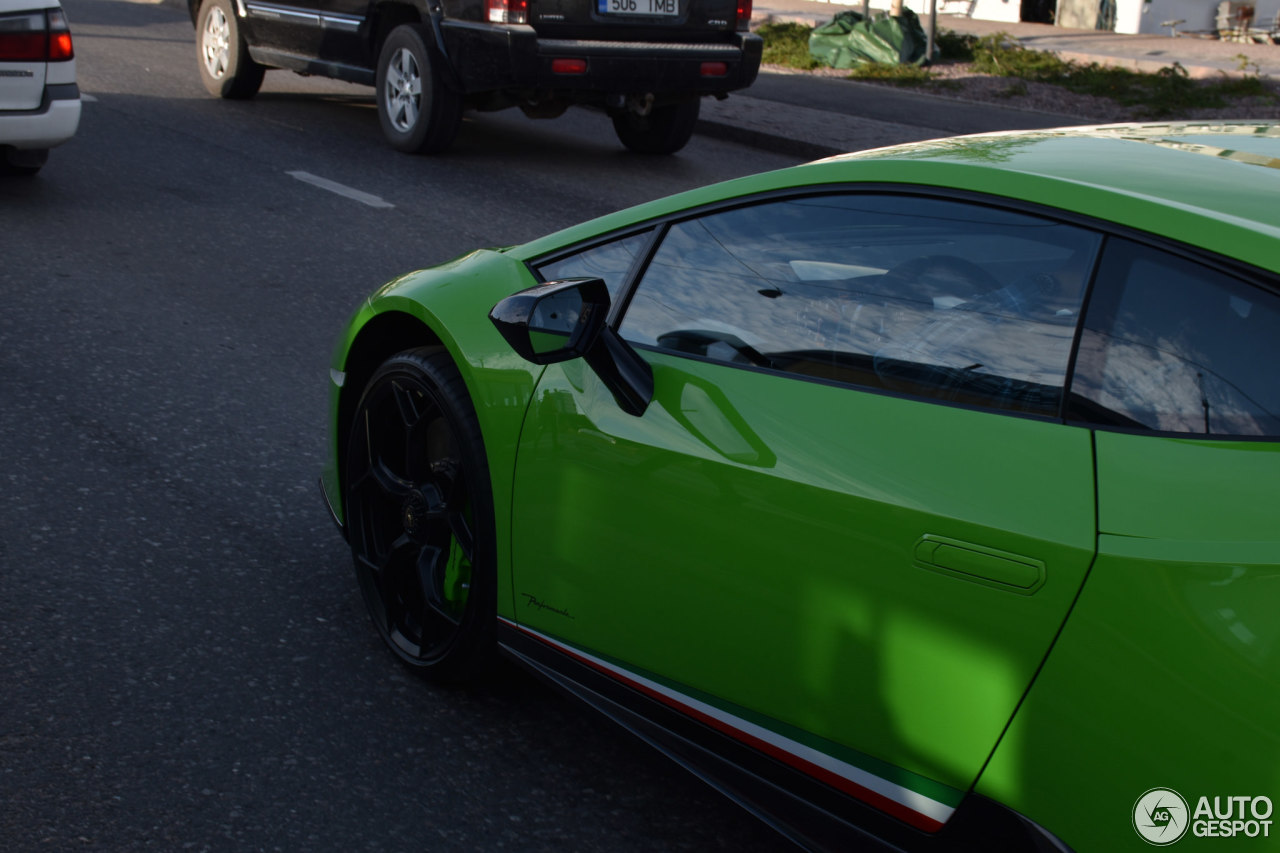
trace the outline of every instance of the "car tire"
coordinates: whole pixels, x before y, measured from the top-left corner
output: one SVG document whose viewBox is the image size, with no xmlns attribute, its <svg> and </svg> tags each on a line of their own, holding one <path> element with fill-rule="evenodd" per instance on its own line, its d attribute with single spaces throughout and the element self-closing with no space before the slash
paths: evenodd
<svg viewBox="0 0 1280 853">
<path fill-rule="evenodd" d="M 48 149 L 32 149 L 16 150 L 11 149 L 6 151 L 0 151 L 0 175 L 6 176 L 27 177 L 36 176 L 47 161 L 48 157 Z"/>
<path fill-rule="evenodd" d="M 254 61 L 249 55 L 246 43 L 240 31 L 239 22 L 229 0 L 206 0 L 201 6 L 197 24 L 197 58 L 203 84 L 210 94 L 227 99 L 251 99 L 260 89 L 266 68 Z"/>
<path fill-rule="evenodd" d="M 671 154 L 683 148 L 692 136 L 700 111 L 700 97 L 654 107 L 644 116 L 632 112 L 617 113 L 612 117 L 616 134 L 623 145 L 634 152 L 646 154 Z"/>
<path fill-rule="evenodd" d="M 402 662 L 421 674 L 440 680 L 458 680 L 482 674 L 493 657 L 496 614 L 496 542 L 491 485 L 480 428 L 465 384 L 447 350 L 437 347 L 403 352 L 385 361 L 366 384 L 352 422 L 344 469 L 347 535 L 359 584 L 370 616 L 383 640 Z"/>
<path fill-rule="evenodd" d="M 438 50 L 428 44 L 423 27 L 406 23 L 397 27 L 388 35 L 379 53 L 376 77 L 378 114 L 384 134 L 393 148 L 407 153 L 428 154 L 443 152 L 453 141 L 461 124 L 462 106 L 460 95 L 445 79 L 448 67 Z"/>
</svg>

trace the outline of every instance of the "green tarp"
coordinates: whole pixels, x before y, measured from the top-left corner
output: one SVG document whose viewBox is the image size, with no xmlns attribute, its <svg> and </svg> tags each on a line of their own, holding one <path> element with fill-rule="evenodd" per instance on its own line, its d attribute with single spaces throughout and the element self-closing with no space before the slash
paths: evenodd
<svg viewBox="0 0 1280 853">
<path fill-rule="evenodd" d="M 905 7 L 899 17 L 891 17 L 886 14 L 874 15 L 869 19 L 854 11 L 842 11 L 830 22 L 814 29 L 810 36 L 809 51 L 815 60 L 835 68 L 848 69 L 867 62 L 890 64 L 923 64 L 926 60 L 927 38 L 915 13 Z"/>
</svg>

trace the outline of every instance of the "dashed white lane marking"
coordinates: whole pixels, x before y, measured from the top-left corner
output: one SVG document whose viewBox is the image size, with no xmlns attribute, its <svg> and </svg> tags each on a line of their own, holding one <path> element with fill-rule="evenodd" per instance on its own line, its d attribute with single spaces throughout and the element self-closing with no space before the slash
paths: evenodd
<svg viewBox="0 0 1280 853">
<path fill-rule="evenodd" d="M 372 207 L 377 208 L 390 209 L 396 206 L 378 197 L 313 174 L 303 171 L 288 171 L 287 174 L 298 180 Z"/>
</svg>

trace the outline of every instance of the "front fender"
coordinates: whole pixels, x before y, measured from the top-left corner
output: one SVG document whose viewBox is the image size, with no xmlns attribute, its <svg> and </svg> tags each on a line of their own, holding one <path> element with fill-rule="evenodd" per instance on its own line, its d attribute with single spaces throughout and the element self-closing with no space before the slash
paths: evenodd
<svg viewBox="0 0 1280 853">
<path fill-rule="evenodd" d="M 501 252 L 483 249 L 437 267 L 404 275 L 384 285 L 358 308 L 338 338 L 330 365 L 329 412 L 329 451 L 320 482 L 337 523 L 345 524 L 343 465 L 348 424 L 368 380 L 384 359 L 404 350 L 438 344 L 447 348 L 464 380 L 474 406 L 486 449 L 494 503 L 497 540 L 500 614 L 508 614 L 511 604 L 509 531 L 513 473 L 520 428 L 542 368 L 525 361 L 513 352 L 488 319 L 489 310 L 502 298 L 537 283 L 533 275 L 522 262 Z"/>
</svg>

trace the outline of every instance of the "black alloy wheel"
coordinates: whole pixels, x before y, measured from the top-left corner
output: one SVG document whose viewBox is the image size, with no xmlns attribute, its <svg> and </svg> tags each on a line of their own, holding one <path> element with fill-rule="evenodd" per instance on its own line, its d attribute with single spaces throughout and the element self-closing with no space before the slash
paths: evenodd
<svg viewBox="0 0 1280 853">
<path fill-rule="evenodd" d="M 493 649 L 496 602 L 495 541 L 490 480 L 478 423 L 465 384 L 446 350 L 433 348 L 404 352 L 387 360 L 371 378 L 356 409 L 346 459 L 346 522 L 356 575 L 369 613 L 383 640 L 402 661 L 424 674 L 451 681 L 483 672 Z"/>
</svg>

